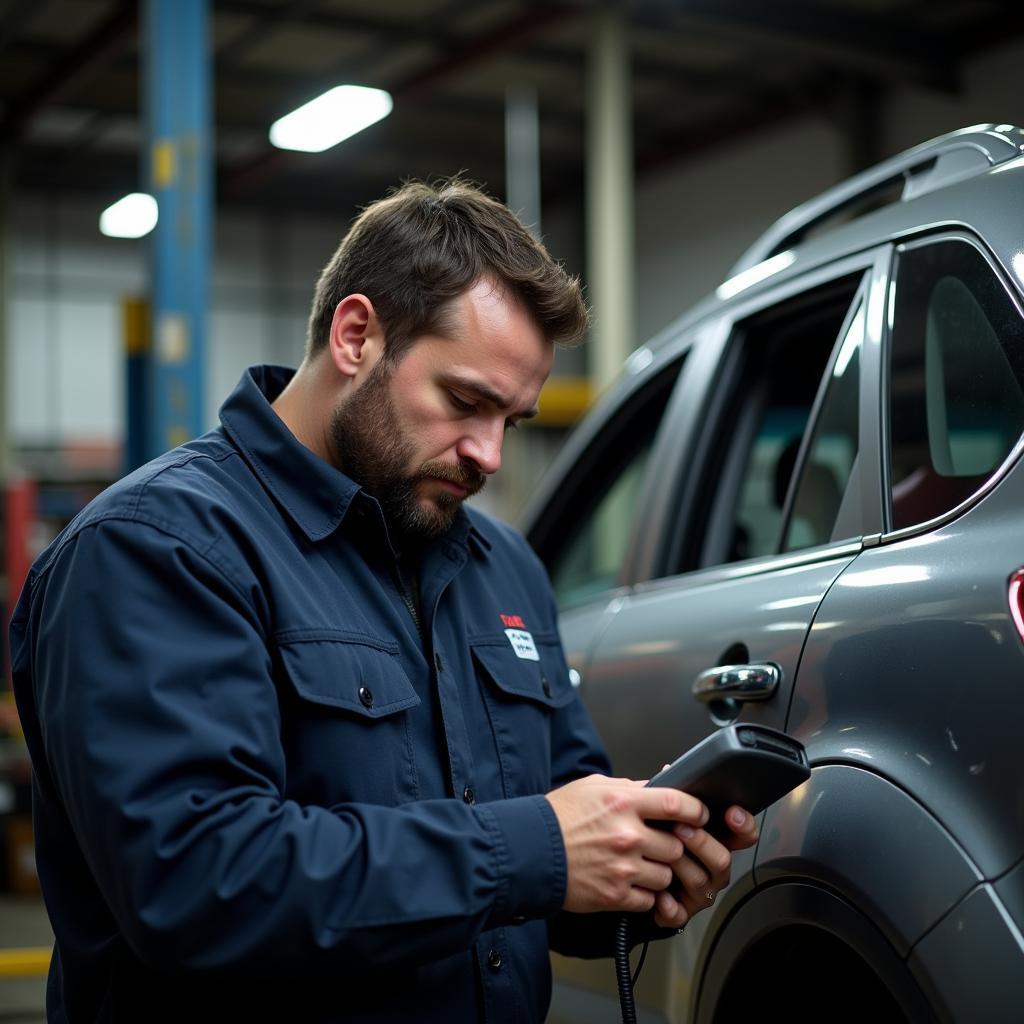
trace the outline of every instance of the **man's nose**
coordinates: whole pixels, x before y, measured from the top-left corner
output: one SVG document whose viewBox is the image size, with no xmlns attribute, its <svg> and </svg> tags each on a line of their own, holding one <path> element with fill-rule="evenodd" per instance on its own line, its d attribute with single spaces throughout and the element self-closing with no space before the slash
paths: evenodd
<svg viewBox="0 0 1024 1024">
<path fill-rule="evenodd" d="M 480 471 L 486 475 L 494 474 L 500 468 L 502 443 L 504 438 L 504 421 L 495 427 L 488 425 L 479 425 L 462 437 L 457 446 L 457 453 L 461 459 L 465 459 L 475 464 Z"/>
</svg>

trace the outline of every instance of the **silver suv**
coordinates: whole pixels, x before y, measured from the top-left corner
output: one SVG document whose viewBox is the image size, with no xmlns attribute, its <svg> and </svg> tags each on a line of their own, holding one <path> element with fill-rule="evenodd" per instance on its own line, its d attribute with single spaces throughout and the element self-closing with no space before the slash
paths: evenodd
<svg viewBox="0 0 1024 1024">
<path fill-rule="evenodd" d="M 525 530 L 553 576 L 571 671 L 621 774 L 642 778 L 721 725 L 740 719 L 784 728 L 807 744 L 812 780 L 766 813 L 758 847 L 735 856 L 732 887 L 674 941 L 653 945 L 637 994 L 647 1021 L 736 1022 L 759 1014 L 788 1021 L 1010 1022 L 1024 1019 L 1024 471 L 1024 131 L 1009 125 L 980 125 L 936 139 L 845 182 L 781 219 L 748 251 L 716 294 L 630 357 L 618 382 L 574 433 L 525 515 Z M 617 1020 L 611 966 L 558 961 L 552 1021 Z"/>
</svg>

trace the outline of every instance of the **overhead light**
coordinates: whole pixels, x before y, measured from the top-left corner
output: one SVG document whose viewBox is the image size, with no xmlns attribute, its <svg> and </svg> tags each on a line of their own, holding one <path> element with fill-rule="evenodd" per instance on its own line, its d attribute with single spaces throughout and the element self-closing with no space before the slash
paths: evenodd
<svg viewBox="0 0 1024 1024">
<path fill-rule="evenodd" d="M 105 236 L 125 238 L 139 238 L 151 232 L 158 221 L 158 207 L 156 199 L 151 195 L 143 193 L 131 193 L 116 202 L 102 212 L 99 221 L 100 230 Z"/>
<path fill-rule="evenodd" d="M 345 85 L 335 87 L 274 122 L 268 133 L 272 144 L 280 148 L 308 152 L 320 152 L 335 145 L 387 116 L 392 111 L 393 103 L 390 94 L 383 90 L 353 85 Z"/>
</svg>

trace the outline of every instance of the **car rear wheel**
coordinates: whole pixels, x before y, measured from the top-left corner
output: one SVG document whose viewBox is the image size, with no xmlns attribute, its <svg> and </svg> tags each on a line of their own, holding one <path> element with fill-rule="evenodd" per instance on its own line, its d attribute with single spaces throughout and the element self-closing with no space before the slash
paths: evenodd
<svg viewBox="0 0 1024 1024">
<path fill-rule="evenodd" d="M 796 1024 L 855 1021 L 876 1024 L 932 1024 L 936 1018 L 899 954 L 876 926 L 865 915 L 837 895 L 807 884 L 785 883 L 761 890 L 738 908 L 718 937 L 707 961 L 695 1020 L 700 1024 L 731 1024 L 760 1016 Z"/>
</svg>

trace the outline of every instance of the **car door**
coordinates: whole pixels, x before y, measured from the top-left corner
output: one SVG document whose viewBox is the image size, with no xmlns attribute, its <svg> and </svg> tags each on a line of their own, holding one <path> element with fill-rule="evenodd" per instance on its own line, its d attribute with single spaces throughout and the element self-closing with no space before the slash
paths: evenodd
<svg viewBox="0 0 1024 1024">
<path fill-rule="evenodd" d="M 607 590 L 581 673 L 581 693 L 609 750 L 616 773 L 643 779 L 719 726 L 738 719 L 782 727 L 808 629 L 821 599 L 840 573 L 880 529 L 876 422 L 865 423 L 861 411 L 866 388 L 877 395 L 877 341 L 882 329 L 884 287 L 890 252 L 885 249 L 851 259 L 752 299 L 702 327 L 703 346 L 695 345 L 667 409 L 652 453 L 618 587 Z M 613 1014 L 611 972 L 559 960 L 552 1020 L 583 1020 L 598 989 L 606 993 L 605 1013 Z M 687 956 L 672 971 L 670 959 L 700 939 L 702 924 L 698 917 L 676 944 L 660 943 L 650 951 L 640 1002 L 671 1018 Z M 569 544 L 547 554 L 557 591 L 568 556 Z M 737 858 L 737 878 L 753 852 Z"/>
<path fill-rule="evenodd" d="M 569 441 L 522 520 L 532 544 L 548 566 L 559 607 L 561 636 L 575 684 L 580 682 L 596 637 L 608 621 L 610 602 L 628 586 L 627 556 L 642 513 L 641 496 L 651 475 L 652 457 L 658 437 L 666 428 L 666 410 L 680 379 L 692 375 L 696 337 L 685 333 L 655 350 L 645 347 L 633 354 L 619 379 L 595 411 Z"/>
<path fill-rule="evenodd" d="M 642 779 L 722 724 L 739 719 L 783 727 L 793 680 L 810 623 L 826 590 L 881 524 L 876 474 L 862 487 L 863 471 L 874 456 L 862 452 L 860 407 L 865 377 L 878 371 L 863 355 L 870 337 L 881 332 L 882 309 L 872 289 L 884 289 L 887 250 L 853 261 L 737 308 L 730 316 L 720 360 L 700 383 L 707 398 L 699 429 L 666 446 L 654 477 L 655 485 L 673 492 L 677 518 L 666 517 L 660 541 L 654 544 L 641 521 L 634 551 L 647 545 L 650 577 L 615 595 L 589 657 L 582 691 L 619 773 Z"/>
</svg>

